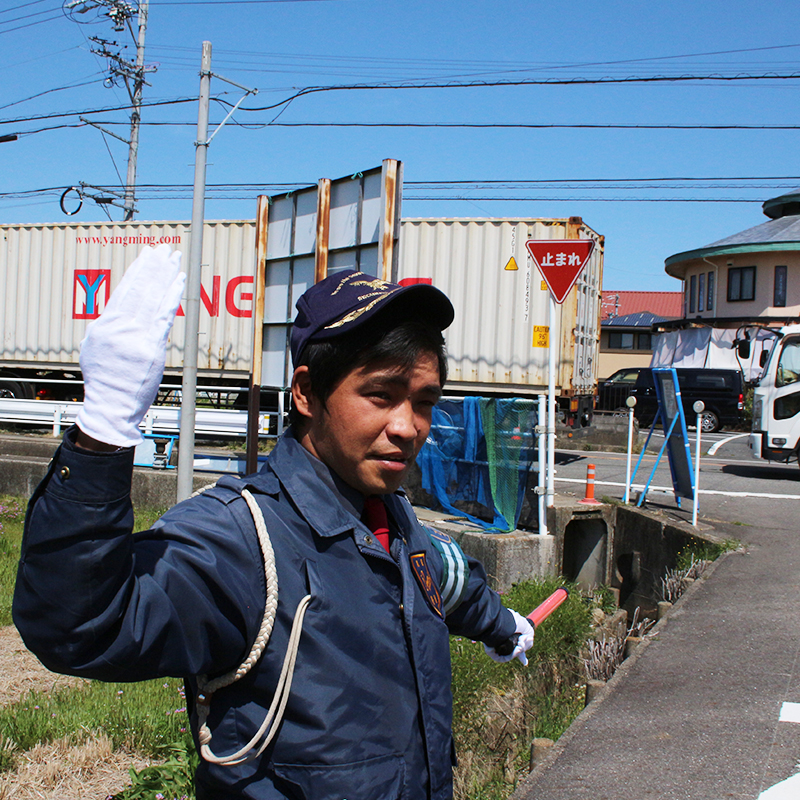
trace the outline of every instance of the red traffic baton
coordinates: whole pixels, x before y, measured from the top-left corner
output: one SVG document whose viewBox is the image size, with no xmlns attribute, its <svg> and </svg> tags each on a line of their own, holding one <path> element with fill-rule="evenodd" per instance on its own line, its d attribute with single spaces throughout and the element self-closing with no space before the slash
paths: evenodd
<svg viewBox="0 0 800 800">
<path fill-rule="evenodd" d="M 547 598 L 528 615 L 527 618 L 535 629 L 540 624 L 567 599 L 569 593 L 566 588 L 560 587 Z M 515 634 L 494 649 L 500 656 L 510 655 L 516 646 L 520 634 Z"/>
</svg>

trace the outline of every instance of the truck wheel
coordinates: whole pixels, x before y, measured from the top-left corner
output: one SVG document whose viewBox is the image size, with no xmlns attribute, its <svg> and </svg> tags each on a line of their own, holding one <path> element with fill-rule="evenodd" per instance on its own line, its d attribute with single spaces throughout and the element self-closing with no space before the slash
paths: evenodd
<svg viewBox="0 0 800 800">
<path fill-rule="evenodd" d="M 7 380 L 0 380 L 0 398 L 9 399 L 29 399 L 23 385 L 19 382 Z"/>
<path fill-rule="evenodd" d="M 718 431 L 720 428 L 719 418 L 713 411 L 707 410 L 702 413 L 701 420 L 701 428 L 703 433 L 709 433 Z"/>
</svg>

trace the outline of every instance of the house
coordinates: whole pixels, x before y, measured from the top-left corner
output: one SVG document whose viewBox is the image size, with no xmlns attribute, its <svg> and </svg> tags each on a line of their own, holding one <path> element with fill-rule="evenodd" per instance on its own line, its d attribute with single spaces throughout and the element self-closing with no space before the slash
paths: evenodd
<svg viewBox="0 0 800 800">
<path fill-rule="evenodd" d="M 665 271 L 684 282 L 683 308 L 680 319 L 661 328 L 684 327 L 697 323 L 726 328 L 737 328 L 748 323 L 773 326 L 800 320 L 800 192 L 794 192 L 765 201 L 762 208 L 769 221 L 700 248 L 675 254 L 665 260 Z"/>
<path fill-rule="evenodd" d="M 682 292 L 643 292 L 603 290 L 601 302 L 601 332 L 598 375 L 604 379 L 620 369 L 650 365 L 652 350 L 652 328 L 653 324 L 681 317 L 683 298 Z"/>
</svg>

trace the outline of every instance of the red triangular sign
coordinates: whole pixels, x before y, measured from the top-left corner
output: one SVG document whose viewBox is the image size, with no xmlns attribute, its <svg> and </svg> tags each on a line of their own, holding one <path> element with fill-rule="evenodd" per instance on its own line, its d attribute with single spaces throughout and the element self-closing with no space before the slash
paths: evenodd
<svg viewBox="0 0 800 800">
<path fill-rule="evenodd" d="M 575 283 L 593 251 L 594 241 L 590 239 L 580 239 L 578 240 L 526 240 L 526 248 L 542 274 L 556 303 L 561 304 Z"/>
</svg>

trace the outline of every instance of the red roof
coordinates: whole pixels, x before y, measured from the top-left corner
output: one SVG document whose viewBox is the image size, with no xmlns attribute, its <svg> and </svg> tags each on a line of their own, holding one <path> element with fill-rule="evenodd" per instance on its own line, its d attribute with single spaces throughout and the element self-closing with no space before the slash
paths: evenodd
<svg viewBox="0 0 800 800">
<path fill-rule="evenodd" d="M 683 292 L 653 291 L 625 291 L 603 290 L 601 305 L 601 320 L 606 320 L 613 316 L 622 316 L 642 312 L 648 312 L 663 318 L 681 318 L 683 314 Z"/>
</svg>

